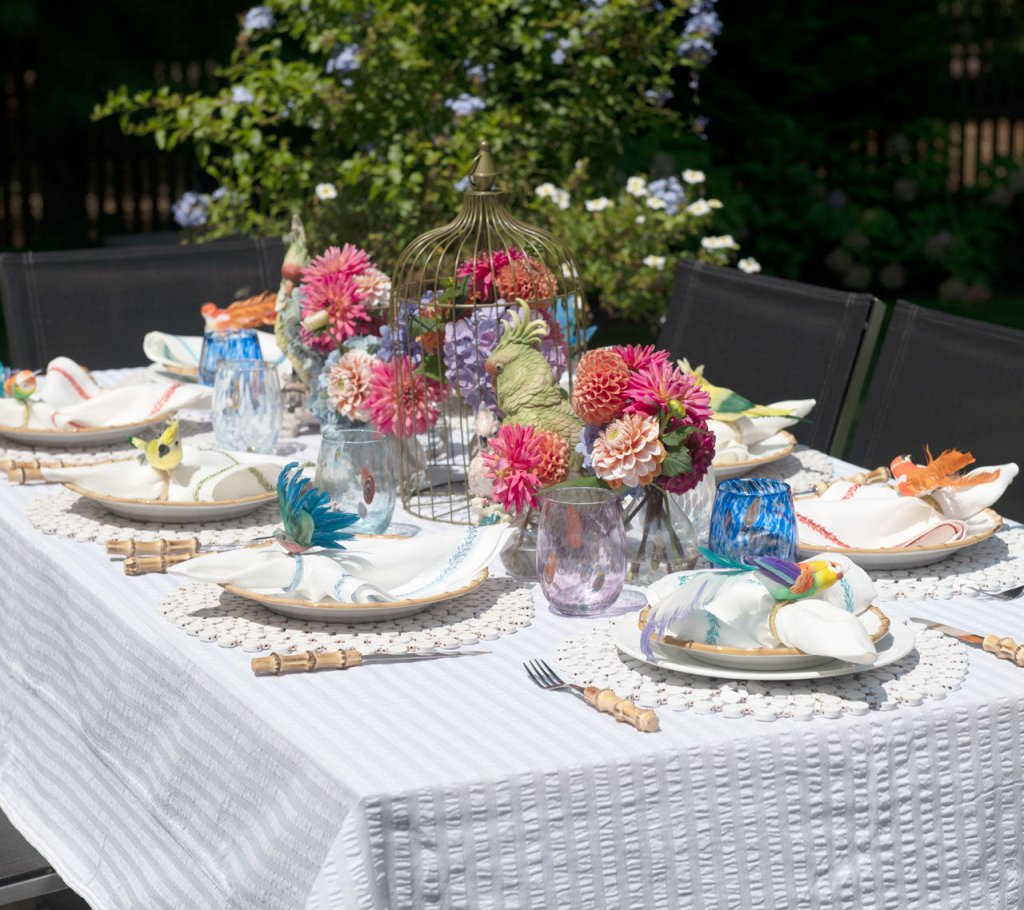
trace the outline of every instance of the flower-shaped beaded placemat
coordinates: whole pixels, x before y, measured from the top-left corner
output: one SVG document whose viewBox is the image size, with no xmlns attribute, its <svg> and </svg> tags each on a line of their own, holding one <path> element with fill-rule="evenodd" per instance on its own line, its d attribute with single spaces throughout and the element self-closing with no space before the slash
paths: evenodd
<svg viewBox="0 0 1024 910">
<path fill-rule="evenodd" d="M 793 682 L 720 680 L 670 671 L 644 663 L 618 652 L 606 623 L 560 643 L 556 649 L 556 661 L 569 679 L 579 684 L 609 688 L 643 706 L 673 710 L 691 710 L 699 714 L 720 713 L 727 717 L 748 717 L 769 722 L 783 716 L 805 721 L 817 717 L 833 718 L 848 714 L 859 715 L 874 711 L 893 710 L 901 706 L 918 706 L 926 700 L 942 699 L 961 685 L 969 667 L 966 648 L 954 639 L 912 623 L 917 636 L 917 648 L 901 660 L 883 668 L 845 676 Z"/>
<path fill-rule="evenodd" d="M 747 476 L 768 478 L 783 481 L 789 485 L 795 493 L 812 489 L 819 481 L 831 479 L 835 473 L 832 458 L 826 454 L 813 449 L 798 447 L 794 452 L 782 459 L 753 469 Z"/>
<path fill-rule="evenodd" d="M 64 487 L 31 500 L 26 507 L 26 514 L 32 524 L 41 532 L 77 541 L 93 541 L 103 543 L 108 539 L 129 537 L 139 540 L 198 537 L 203 545 L 247 543 L 255 538 L 267 536 L 280 526 L 280 515 L 277 501 L 271 501 L 238 518 L 198 523 L 176 523 L 142 522 L 114 515 L 98 503 L 80 496 Z"/>
<path fill-rule="evenodd" d="M 42 446 L 26 446 L 0 436 L 0 462 L 51 462 L 69 465 L 80 464 L 91 464 L 112 459 L 126 458 L 139 452 L 130 443 L 127 437 L 123 440 L 105 445 L 72 447 Z M 211 448 L 214 444 L 209 422 L 183 419 L 179 427 L 179 435 L 184 442 L 200 448 Z M 155 431 L 145 431 L 151 434 Z"/>
<path fill-rule="evenodd" d="M 869 573 L 881 599 L 947 598 L 959 595 L 976 596 L 979 591 L 1004 589 L 1024 582 L 1024 527 L 1004 527 L 994 535 L 974 545 L 958 551 L 938 562 L 918 568 L 886 571 L 872 570 Z"/>
<path fill-rule="evenodd" d="M 250 652 L 271 651 L 284 654 L 299 651 L 323 651 L 354 647 L 365 654 L 419 652 L 439 649 L 452 650 L 512 633 L 530 624 L 534 615 L 533 596 L 530 587 L 512 579 L 501 577 L 487 579 L 480 587 L 458 598 L 434 604 L 415 614 L 390 620 L 361 623 L 331 623 L 301 620 L 278 615 L 262 605 L 226 591 L 214 584 L 191 583 L 171 593 L 161 604 L 162 614 L 192 636 L 228 648 L 238 647 Z"/>
</svg>

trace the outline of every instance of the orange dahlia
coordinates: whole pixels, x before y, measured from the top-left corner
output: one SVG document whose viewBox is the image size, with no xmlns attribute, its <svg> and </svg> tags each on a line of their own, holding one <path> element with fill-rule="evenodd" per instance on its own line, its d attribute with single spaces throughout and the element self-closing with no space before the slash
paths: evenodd
<svg viewBox="0 0 1024 910">
<path fill-rule="evenodd" d="M 568 476 L 570 456 L 568 444 L 563 437 L 553 432 L 534 427 L 534 431 L 539 445 L 540 459 L 536 469 L 536 473 L 541 486 L 545 487 L 563 482 Z"/>
<path fill-rule="evenodd" d="M 499 269 L 495 276 L 495 285 L 500 296 L 510 303 L 518 299 L 528 302 L 535 302 L 541 307 L 546 307 L 558 295 L 557 279 L 544 264 L 534 258 L 524 258 L 510 261 Z"/>
<path fill-rule="evenodd" d="M 597 476 L 608 483 L 613 489 L 625 484 L 628 488 L 649 484 L 658 476 L 667 453 L 660 439 L 660 425 L 656 417 L 633 413 L 626 415 L 610 424 L 596 439 L 593 448 L 593 465 Z"/>
<path fill-rule="evenodd" d="M 625 405 L 625 390 L 630 378 L 630 370 L 621 356 L 609 347 L 587 352 L 580 361 L 576 373 L 572 398 L 572 406 L 578 416 L 586 423 L 601 425 L 608 423 L 621 413 Z"/>
</svg>

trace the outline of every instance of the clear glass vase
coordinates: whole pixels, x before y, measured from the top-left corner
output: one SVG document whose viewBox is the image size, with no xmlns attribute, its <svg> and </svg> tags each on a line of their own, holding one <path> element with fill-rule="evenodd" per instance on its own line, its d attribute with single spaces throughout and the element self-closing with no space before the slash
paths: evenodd
<svg viewBox="0 0 1024 910">
<path fill-rule="evenodd" d="M 645 586 L 669 574 L 695 568 L 700 558 L 697 531 L 680 502 L 681 497 L 667 493 L 659 486 L 652 484 L 624 501 L 623 506 L 627 553 L 626 584 Z"/>
<path fill-rule="evenodd" d="M 516 529 L 500 554 L 501 563 L 508 575 L 516 579 L 534 581 L 538 580 L 536 557 L 539 522 L 540 513 L 536 510 L 530 508 L 527 512 L 515 519 Z"/>
<path fill-rule="evenodd" d="M 696 486 L 684 494 L 668 494 L 690 520 L 696 533 L 699 544 L 703 546 L 707 546 L 709 539 L 711 517 L 715 500 L 717 487 L 713 467 L 709 465 L 706 474 Z"/>
</svg>

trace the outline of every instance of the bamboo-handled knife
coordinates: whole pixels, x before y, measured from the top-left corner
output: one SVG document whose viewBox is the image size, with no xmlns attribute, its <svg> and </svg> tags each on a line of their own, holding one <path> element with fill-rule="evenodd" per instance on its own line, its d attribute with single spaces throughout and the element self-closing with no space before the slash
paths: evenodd
<svg viewBox="0 0 1024 910">
<path fill-rule="evenodd" d="M 943 623 L 912 616 L 911 621 L 923 624 L 927 627 L 957 639 L 971 646 L 980 648 L 987 652 L 994 654 L 997 658 L 1011 661 L 1020 667 L 1024 667 L 1024 645 L 1019 645 L 1012 638 L 993 635 L 983 636 Z"/>
<path fill-rule="evenodd" d="M 280 655 L 273 653 L 264 657 L 253 658 L 251 664 L 253 672 L 258 675 L 280 675 L 298 672 L 312 672 L 334 669 L 342 670 L 370 663 L 386 663 L 484 655 L 492 652 L 478 650 L 438 651 L 419 653 L 381 654 L 383 653 L 363 654 L 354 648 L 331 652 L 317 652 L 309 651 L 292 654 Z"/>
</svg>

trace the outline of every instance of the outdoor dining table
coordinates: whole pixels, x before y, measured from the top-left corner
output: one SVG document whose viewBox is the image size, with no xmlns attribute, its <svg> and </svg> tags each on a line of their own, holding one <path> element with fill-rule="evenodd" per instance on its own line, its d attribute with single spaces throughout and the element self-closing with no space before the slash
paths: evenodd
<svg viewBox="0 0 1024 910">
<path fill-rule="evenodd" d="M 250 670 L 251 653 L 190 637 L 160 614 L 159 605 L 182 581 L 166 574 L 127 578 L 100 546 L 42 534 L 26 519 L 25 505 L 53 488 L 0 484 L 0 526 L 4 541 L 0 587 L 0 807 L 70 886 L 96 908 L 840 908 L 1019 907 L 1024 899 L 1024 669 L 972 649 L 965 683 L 942 700 L 859 716 L 770 722 L 659 708 L 661 731 L 645 735 L 569 697 L 534 687 L 521 666 L 529 658 L 552 659 L 557 643 L 605 619 L 556 616 L 535 589 L 533 622 L 516 633 L 477 645 L 487 656 L 360 667 L 342 672 L 259 678 Z M 947 601 L 883 603 L 894 619 L 922 613 L 966 628 L 1024 637 L 1024 608 L 1020 603 L 960 597 Z"/>
</svg>

